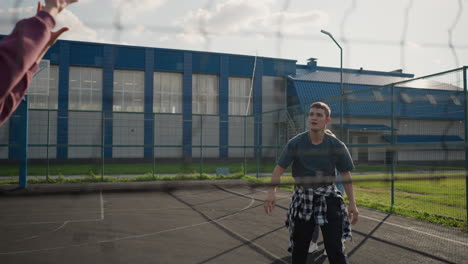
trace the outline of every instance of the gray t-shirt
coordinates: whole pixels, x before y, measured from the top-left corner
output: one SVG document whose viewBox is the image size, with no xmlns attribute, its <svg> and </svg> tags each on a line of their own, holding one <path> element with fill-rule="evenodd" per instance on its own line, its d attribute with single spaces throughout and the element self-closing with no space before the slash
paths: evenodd
<svg viewBox="0 0 468 264">
<path fill-rule="evenodd" d="M 353 161 L 345 144 L 336 138 L 332 136 L 325 134 L 322 143 L 316 145 L 312 144 L 307 131 L 306 131 L 289 140 L 277 161 L 277 165 L 286 169 L 292 162 L 292 174 L 294 178 L 302 177 L 335 176 L 335 168 L 340 172 L 344 172 L 351 171 L 354 167 Z M 329 181 L 318 185 L 314 184 L 312 187 L 317 187 L 327 185 L 333 183 Z"/>
</svg>

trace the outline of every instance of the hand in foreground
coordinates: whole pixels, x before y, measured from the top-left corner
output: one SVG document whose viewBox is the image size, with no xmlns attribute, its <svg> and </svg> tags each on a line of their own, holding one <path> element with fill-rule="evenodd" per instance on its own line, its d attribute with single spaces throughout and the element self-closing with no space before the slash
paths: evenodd
<svg viewBox="0 0 468 264">
<path fill-rule="evenodd" d="M 358 222 L 359 214 L 359 212 L 355 204 L 354 203 L 350 203 L 348 207 L 348 217 L 351 224 L 354 225 Z"/>
<path fill-rule="evenodd" d="M 276 195 L 276 191 L 275 188 L 272 188 L 268 190 L 267 197 L 264 202 L 264 207 L 265 213 L 269 215 L 271 213 L 275 206 Z"/>
<path fill-rule="evenodd" d="M 52 32 L 49 40 L 39 56 L 37 60 L 37 63 L 39 63 L 42 58 L 50 47 L 55 43 L 62 33 L 63 33 L 69 30 L 69 28 L 65 27 L 62 28 L 57 31 L 53 32 Z M 42 10 L 44 10 L 45 7 L 43 6 L 41 2 L 38 2 L 37 11 L 38 12 Z"/>
<path fill-rule="evenodd" d="M 61 34 L 69 30 L 69 28 L 65 27 L 64 27 L 55 32 L 51 32 L 51 36 L 47 44 L 48 47 L 52 46 L 57 40 L 60 36 Z M 37 11 L 38 12 L 45 9 L 45 6 L 40 2 L 38 2 Z M 79 0 L 74 0 L 75 2 Z"/>
<path fill-rule="evenodd" d="M 78 0 L 45 0 L 45 5 L 42 10 L 49 13 L 50 15 L 54 17 L 58 14 L 69 5 L 73 3 L 78 2 Z"/>
</svg>

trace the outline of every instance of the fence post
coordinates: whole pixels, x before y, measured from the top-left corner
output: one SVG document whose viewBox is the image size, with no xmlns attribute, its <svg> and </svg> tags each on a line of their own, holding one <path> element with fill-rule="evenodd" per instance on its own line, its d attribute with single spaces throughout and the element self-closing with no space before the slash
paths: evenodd
<svg viewBox="0 0 468 264">
<path fill-rule="evenodd" d="M 155 123 L 156 123 L 157 114 L 155 113 L 151 114 L 153 115 L 152 126 L 153 124 L 153 144 L 152 149 L 153 151 L 152 160 L 153 158 L 152 163 L 153 166 L 152 171 L 152 176 L 154 179 L 155 175 L 155 158 L 156 146 L 155 148 L 156 143 L 156 139 L 155 135 L 156 131 L 155 129 L 156 127 Z"/>
<path fill-rule="evenodd" d="M 302 108 L 302 112 L 304 115 L 302 118 L 302 127 L 304 128 L 303 131 L 305 131 L 309 129 L 306 126 L 306 121 L 309 114 L 309 112 L 306 112 L 307 106 L 306 108 L 306 104 L 302 104 L 301 107 Z"/>
<path fill-rule="evenodd" d="M 395 130 L 394 126 L 395 124 L 394 119 L 395 121 L 395 102 L 396 102 L 394 94 L 394 85 L 391 85 L 390 90 L 391 90 L 390 95 L 390 101 L 391 123 L 391 140 L 390 149 L 391 147 L 390 156 L 391 154 L 390 161 L 391 185 L 391 209 L 393 209 L 394 203 L 394 191 L 395 185 L 394 187 L 395 175 L 395 148 L 396 150 L 395 142 L 396 144 Z"/>
<path fill-rule="evenodd" d="M 49 179 L 50 161 L 49 157 L 49 153 L 50 135 L 50 110 L 48 106 L 47 113 L 47 130 L 46 155 L 47 164 L 46 165 L 46 180 L 48 183 Z"/>
<path fill-rule="evenodd" d="M 247 163 L 246 150 L 247 144 L 246 140 L 247 134 L 247 115 L 245 115 L 244 118 L 244 128 L 243 139 L 244 144 L 243 145 L 244 163 L 244 175 L 247 175 Z"/>
<path fill-rule="evenodd" d="M 200 177 L 202 176 L 203 170 L 203 115 L 200 115 Z"/>
<path fill-rule="evenodd" d="M 260 128 L 261 124 L 259 121 L 261 113 L 256 113 L 256 118 L 254 118 L 254 125 L 257 137 L 255 149 L 256 149 L 255 153 L 256 159 L 256 176 L 257 180 L 259 178 L 260 160 L 261 147 L 259 141 L 260 143 L 260 136 L 261 138 L 260 132 Z"/>
<path fill-rule="evenodd" d="M 468 230 L 468 144 L 468 105 L 467 78 L 467 73 L 468 67 L 464 66 L 466 67 L 463 67 L 463 75 L 464 97 L 464 132 L 465 154 L 465 191 L 466 205 L 465 203 L 466 211 L 466 227 Z"/>
<path fill-rule="evenodd" d="M 16 111 L 20 117 L 20 124 L 21 129 L 18 131 L 20 144 L 19 148 L 20 156 L 19 183 L 19 188 L 24 190 L 27 186 L 28 166 L 28 106 L 28 98 L 26 95 Z"/>
<path fill-rule="evenodd" d="M 104 146 L 105 140 L 105 112 L 106 111 L 102 110 L 101 115 L 101 158 L 102 162 L 101 167 L 101 179 L 103 182 L 104 173 L 105 173 L 104 169 L 105 161 L 104 162 L 105 156 L 105 150 Z"/>
</svg>

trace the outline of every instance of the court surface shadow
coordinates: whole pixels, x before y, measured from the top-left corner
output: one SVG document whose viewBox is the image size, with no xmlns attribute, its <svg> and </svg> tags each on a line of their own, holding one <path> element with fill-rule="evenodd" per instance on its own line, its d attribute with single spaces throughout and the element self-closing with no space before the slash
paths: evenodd
<svg viewBox="0 0 468 264">
<path fill-rule="evenodd" d="M 310 264 L 321 264 L 326 262 L 327 258 L 325 255 L 323 255 L 324 250 L 319 250 L 308 254 L 308 258 L 307 263 Z M 277 264 L 292 263 L 292 258 L 290 255 L 279 260 L 275 260 L 274 262 L 271 262 L 271 264 Z"/>
</svg>

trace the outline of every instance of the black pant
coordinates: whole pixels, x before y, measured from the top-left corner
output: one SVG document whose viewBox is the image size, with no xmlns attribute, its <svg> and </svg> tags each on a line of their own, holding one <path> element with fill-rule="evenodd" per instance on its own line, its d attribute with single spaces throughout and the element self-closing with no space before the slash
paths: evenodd
<svg viewBox="0 0 468 264">
<path fill-rule="evenodd" d="M 325 247 L 330 264 L 337 264 L 348 263 L 347 257 L 344 253 L 342 241 L 342 233 L 343 215 L 340 208 L 340 200 L 337 198 L 327 198 L 327 221 L 329 222 L 321 227 Z M 293 239 L 294 245 L 292 255 L 292 263 L 295 264 L 307 263 L 308 249 L 316 224 L 313 216 L 309 221 L 298 219 L 295 220 Z"/>
</svg>

